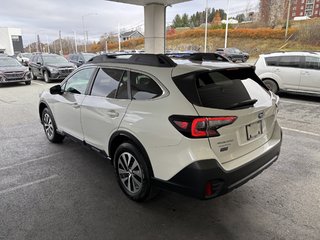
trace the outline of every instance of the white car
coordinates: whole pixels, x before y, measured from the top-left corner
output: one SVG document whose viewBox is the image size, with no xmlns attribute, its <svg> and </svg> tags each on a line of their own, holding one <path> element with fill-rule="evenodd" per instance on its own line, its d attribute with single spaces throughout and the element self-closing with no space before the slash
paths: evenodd
<svg viewBox="0 0 320 240">
<path fill-rule="evenodd" d="M 61 83 L 42 93 L 40 97 L 39 112 L 46 136 L 52 142 L 61 142 L 65 136 L 70 136 L 104 154 L 110 159 L 115 169 L 117 179 L 122 190 L 131 200 L 142 201 L 153 195 L 154 189 L 165 188 L 202 199 L 209 199 L 226 193 L 248 181 L 273 163 L 279 156 L 282 137 L 281 129 L 277 121 L 278 104 L 279 98 L 267 89 L 254 72 L 254 68 L 230 64 L 223 67 L 192 65 L 178 65 L 165 55 L 143 54 L 134 55 L 102 55 L 95 57 L 72 73 Z"/>
<path fill-rule="evenodd" d="M 279 52 L 277 53 L 273 53 L 260 55 L 255 65 L 256 67 L 256 73 L 260 78 L 272 92 L 276 93 L 279 91 L 283 91 L 307 94 L 313 94 L 320 95 L 320 55 L 312 52 Z"/>
<path fill-rule="evenodd" d="M 31 53 L 19 53 L 16 58 L 20 63 L 26 66 L 28 66 L 28 64 L 32 55 Z"/>
</svg>

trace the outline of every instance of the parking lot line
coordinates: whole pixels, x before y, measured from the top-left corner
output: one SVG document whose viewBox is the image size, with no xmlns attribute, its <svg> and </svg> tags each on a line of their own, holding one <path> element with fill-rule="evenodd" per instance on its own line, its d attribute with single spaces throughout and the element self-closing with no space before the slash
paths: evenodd
<svg viewBox="0 0 320 240">
<path fill-rule="evenodd" d="M 21 189 L 26 187 L 31 186 L 35 184 L 41 183 L 58 177 L 58 175 L 54 174 L 56 175 L 52 175 L 48 177 L 44 178 L 28 183 L 17 186 L 11 188 L 5 189 L 0 191 L 0 195 L 15 191 L 16 190 Z"/>
<path fill-rule="evenodd" d="M 285 130 L 292 131 L 296 132 L 310 135 L 320 137 L 320 134 L 315 133 L 311 132 L 304 131 L 300 130 L 294 129 L 284 127 L 280 127 Z"/>
<path fill-rule="evenodd" d="M 12 168 L 26 164 L 33 162 L 39 161 L 45 159 L 58 155 L 62 153 L 65 153 L 63 152 L 60 152 L 56 153 L 48 155 L 33 159 L 29 160 L 19 163 L 14 164 L 0 168 L 0 171 Z"/>
<path fill-rule="evenodd" d="M 292 101 L 280 100 L 280 104 L 281 102 L 285 103 L 288 103 L 302 105 L 315 107 L 319 107 L 320 105 L 320 104 L 313 104 L 309 103 L 297 102 Z"/>
<path fill-rule="evenodd" d="M 46 85 L 45 84 L 37 83 L 39 82 L 32 81 L 32 83 L 42 86 Z"/>
</svg>

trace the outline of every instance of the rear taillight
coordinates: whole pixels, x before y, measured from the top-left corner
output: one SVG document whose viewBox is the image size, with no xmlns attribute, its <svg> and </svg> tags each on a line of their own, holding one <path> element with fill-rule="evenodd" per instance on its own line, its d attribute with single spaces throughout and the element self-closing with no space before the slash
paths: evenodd
<svg viewBox="0 0 320 240">
<path fill-rule="evenodd" d="M 232 124 L 238 118 L 234 116 L 216 117 L 199 117 L 185 116 L 175 115 L 169 117 L 170 122 L 174 125 L 175 128 L 185 136 L 191 138 L 196 138 L 213 137 L 220 136 L 219 132 L 216 130 L 224 126 Z"/>
</svg>

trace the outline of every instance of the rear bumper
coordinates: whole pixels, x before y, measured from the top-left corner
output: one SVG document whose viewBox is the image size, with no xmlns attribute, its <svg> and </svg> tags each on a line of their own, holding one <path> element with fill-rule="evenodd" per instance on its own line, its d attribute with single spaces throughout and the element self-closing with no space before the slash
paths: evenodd
<svg viewBox="0 0 320 240">
<path fill-rule="evenodd" d="M 168 181 L 163 181 L 158 179 L 154 179 L 155 183 L 158 187 L 181 193 L 201 199 L 210 199 L 225 194 L 242 185 L 259 174 L 277 160 L 280 153 L 281 139 L 273 148 L 246 164 L 238 168 L 231 171 L 225 171 L 218 162 L 216 159 L 212 159 L 197 161 L 192 163 L 183 169 Z M 206 187 L 209 183 L 211 187 L 212 195 L 206 195 Z"/>
</svg>

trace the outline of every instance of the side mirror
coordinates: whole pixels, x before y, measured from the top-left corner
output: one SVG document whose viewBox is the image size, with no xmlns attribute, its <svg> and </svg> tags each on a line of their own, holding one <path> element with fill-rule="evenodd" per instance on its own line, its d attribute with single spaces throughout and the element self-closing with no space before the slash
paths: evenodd
<svg viewBox="0 0 320 240">
<path fill-rule="evenodd" d="M 81 64 L 83 64 L 85 62 L 82 60 L 77 61 Z"/>
<path fill-rule="evenodd" d="M 56 85 L 50 88 L 50 93 L 54 95 L 57 94 L 62 94 L 63 92 L 60 85 Z"/>
<path fill-rule="evenodd" d="M 37 62 L 38 65 L 42 65 L 42 63 L 41 62 Z"/>
</svg>

